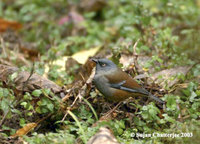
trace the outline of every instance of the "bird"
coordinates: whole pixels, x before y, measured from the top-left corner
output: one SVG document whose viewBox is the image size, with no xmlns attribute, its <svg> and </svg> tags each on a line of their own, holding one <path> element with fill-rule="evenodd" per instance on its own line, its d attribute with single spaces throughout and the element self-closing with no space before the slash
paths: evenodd
<svg viewBox="0 0 200 144">
<path fill-rule="evenodd" d="M 140 86 L 130 75 L 123 71 L 122 70 L 121 68 L 117 67 L 117 65 L 110 60 L 108 59 L 102 58 L 98 59 L 94 58 L 91 58 L 92 61 L 96 63 L 96 69 L 95 74 L 93 80 L 93 82 L 96 87 L 105 97 L 107 99 L 110 101 L 114 102 L 118 102 L 123 101 L 128 98 L 131 97 L 146 96 L 160 104 L 164 104 L 165 102 L 159 98 L 149 92 L 145 89 Z"/>
</svg>

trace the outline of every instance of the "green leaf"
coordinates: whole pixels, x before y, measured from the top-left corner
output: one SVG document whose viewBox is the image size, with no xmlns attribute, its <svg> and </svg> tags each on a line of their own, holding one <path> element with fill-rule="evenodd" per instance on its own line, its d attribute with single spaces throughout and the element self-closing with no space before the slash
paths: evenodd
<svg viewBox="0 0 200 144">
<path fill-rule="evenodd" d="M 32 95 L 31 97 L 30 93 L 26 92 L 24 96 L 24 100 L 32 100 Z"/>
<path fill-rule="evenodd" d="M 167 108 L 172 109 L 170 110 L 175 110 L 176 108 L 176 101 L 175 96 L 171 95 L 167 96 Z"/>
<path fill-rule="evenodd" d="M 37 109 L 35 109 L 37 113 L 41 114 L 42 112 L 39 106 L 37 107 L 35 108 Z"/>
<path fill-rule="evenodd" d="M 20 126 L 24 127 L 23 126 L 25 125 L 26 121 L 24 118 L 20 118 Z"/>
<path fill-rule="evenodd" d="M 28 112 L 27 114 L 28 116 L 32 116 L 33 114 L 33 112 Z"/>
<path fill-rule="evenodd" d="M 3 93 L 3 88 L 0 88 L 0 98 L 4 96 Z"/>
<path fill-rule="evenodd" d="M 199 97 L 200 95 L 200 90 L 197 90 L 196 93 Z"/>
<path fill-rule="evenodd" d="M 44 114 L 48 112 L 49 112 L 47 108 L 43 107 L 41 107 L 41 112 Z"/>
<path fill-rule="evenodd" d="M 0 108 L 5 112 L 9 110 L 9 105 L 10 103 L 8 99 L 3 99 L 0 103 Z"/>
<path fill-rule="evenodd" d="M 52 113 L 54 109 L 54 105 L 52 103 L 48 103 L 50 104 L 47 104 L 47 107 Z"/>
<path fill-rule="evenodd" d="M 42 91 L 45 96 L 46 94 L 46 96 L 50 95 L 51 91 L 50 89 L 43 89 Z"/>
<path fill-rule="evenodd" d="M 176 120 L 166 114 L 163 114 L 165 120 L 172 123 L 176 122 Z"/>
<path fill-rule="evenodd" d="M 19 115 L 22 113 L 20 110 L 16 109 L 11 109 L 11 113 L 12 112 Z"/>
<path fill-rule="evenodd" d="M 40 90 L 34 90 L 32 93 L 33 96 L 39 97 L 42 93 L 42 91 Z"/>
<path fill-rule="evenodd" d="M 24 106 L 25 109 L 27 105 L 27 102 L 22 102 L 20 105 Z"/>
<path fill-rule="evenodd" d="M 191 93 L 190 99 L 189 97 L 190 102 L 193 102 L 195 98 L 197 95 L 193 90 Z"/>
<path fill-rule="evenodd" d="M 190 91 L 187 89 L 183 89 L 182 91 L 186 96 L 190 96 Z"/>
<path fill-rule="evenodd" d="M 196 102 L 192 104 L 192 109 L 198 111 L 198 108 L 200 108 L 200 102 Z"/>
<path fill-rule="evenodd" d="M 14 79 L 18 76 L 18 72 L 14 72 L 16 73 L 11 74 L 10 78 L 12 82 L 13 80 L 14 82 Z"/>
</svg>

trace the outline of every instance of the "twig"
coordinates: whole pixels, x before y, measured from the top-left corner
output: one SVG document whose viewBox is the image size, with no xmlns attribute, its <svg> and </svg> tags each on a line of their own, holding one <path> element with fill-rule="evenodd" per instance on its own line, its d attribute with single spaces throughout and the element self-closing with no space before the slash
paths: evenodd
<svg viewBox="0 0 200 144">
<path fill-rule="evenodd" d="M 178 116 L 179 121 L 182 122 L 183 122 L 182 114 L 181 111 L 180 106 L 177 100 L 176 99 L 177 108 L 180 112 Z"/>
<path fill-rule="evenodd" d="M 68 114 L 68 108 L 64 116 L 61 121 L 62 122 L 63 122 Z"/>
<path fill-rule="evenodd" d="M 85 82 L 85 79 L 82 73 L 79 73 L 84 82 Z"/>
<path fill-rule="evenodd" d="M 61 121 L 62 122 L 63 122 L 68 114 L 69 109 L 71 112 L 72 107 L 74 106 L 76 102 L 79 97 L 77 96 L 73 102 L 70 106 L 71 107 L 68 107 L 66 112 L 64 116 Z"/>
<path fill-rule="evenodd" d="M 73 107 L 78 99 L 79 97 L 80 96 L 76 96 L 75 100 L 73 102 L 70 106 L 71 107 Z"/>
<path fill-rule="evenodd" d="M 0 127 L 1 127 L 9 111 L 10 110 L 7 110 L 4 115 L 0 123 Z"/>
<path fill-rule="evenodd" d="M 119 102 L 112 110 L 108 111 L 104 117 L 108 117 L 109 115 L 115 111 L 122 102 Z"/>
<path fill-rule="evenodd" d="M 3 50 L 4 56 L 7 57 L 7 53 L 6 53 L 4 41 L 1 35 L 0 34 L 0 38 L 1 46 Z"/>
<path fill-rule="evenodd" d="M 136 51 L 136 48 L 138 43 L 140 39 L 138 39 L 135 43 L 133 47 L 133 56 L 135 56 L 134 59 L 134 64 L 136 73 L 138 74 L 138 73 L 137 70 L 138 72 L 137 68 L 140 66 L 138 66 L 138 62 L 137 58 L 138 60 L 138 55 Z"/>
<path fill-rule="evenodd" d="M 200 60 L 199 62 L 197 62 L 190 67 L 188 69 L 185 75 L 186 77 L 188 75 L 189 71 L 197 65 L 200 64 Z"/>
<path fill-rule="evenodd" d="M 78 99 L 80 99 L 81 100 L 83 96 L 84 94 L 85 96 L 85 92 L 87 88 L 87 85 L 92 82 L 95 72 L 94 69 L 93 69 L 91 74 L 87 81 L 86 82 L 82 87 L 79 92 L 79 93 L 76 97 L 72 104 L 71 104 L 69 108 L 67 108 L 67 111 L 61 121 L 63 122 L 68 114 L 68 111 L 71 111 L 72 107 L 73 107 Z M 64 98 L 63 100 L 65 100 Z"/>
<path fill-rule="evenodd" d="M 139 38 L 135 43 L 133 47 L 133 54 L 134 56 L 138 56 L 137 51 L 136 53 L 136 48 L 138 43 L 140 40 Z"/>
<path fill-rule="evenodd" d="M 37 124 L 37 125 L 52 115 L 52 113 L 49 114 L 36 122 Z"/>
<path fill-rule="evenodd" d="M 85 84 L 84 84 L 80 90 L 79 94 L 76 96 L 81 100 L 83 95 L 85 95 L 86 91 L 87 88 L 89 83 L 92 83 L 93 77 L 94 79 L 95 72 L 95 68 L 93 68 L 93 69 L 90 76 L 87 80 Z"/>
<path fill-rule="evenodd" d="M 71 89 L 68 94 L 67 94 L 62 98 L 62 102 L 64 102 L 69 99 L 71 93 Z"/>
<path fill-rule="evenodd" d="M 34 66 L 35 64 L 34 61 L 31 69 L 31 72 L 29 76 L 26 81 L 25 81 L 23 85 L 22 92 L 23 93 L 26 86 L 27 86 L 28 82 L 33 74 L 34 72 Z"/>
</svg>

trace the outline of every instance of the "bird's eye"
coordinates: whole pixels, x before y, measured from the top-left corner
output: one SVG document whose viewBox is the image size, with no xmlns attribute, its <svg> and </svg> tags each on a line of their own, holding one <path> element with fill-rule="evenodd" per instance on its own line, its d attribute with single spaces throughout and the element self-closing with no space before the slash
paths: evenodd
<svg viewBox="0 0 200 144">
<path fill-rule="evenodd" d="M 102 63 L 101 66 L 104 67 L 107 65 L 104 63 Z"/>
</svg>

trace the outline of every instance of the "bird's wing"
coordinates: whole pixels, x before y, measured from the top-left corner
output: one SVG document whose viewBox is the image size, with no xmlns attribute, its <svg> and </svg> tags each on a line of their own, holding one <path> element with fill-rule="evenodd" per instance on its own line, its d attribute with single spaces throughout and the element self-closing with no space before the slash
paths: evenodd
<svg viewBox="0 0 200 144">
<path fill-rule="evenodd" d="M 110 87 L 122 90 L 133 93 L 140 93 L 145 95 L 149 95 L 149 92 L 144 89 L 140 88 L 128 88 L 124 86 L 122 86 L 126 83 L 125 79 L 124 81 L 118 83 L 112 84 L 114 83 L 110 83 Z"/>
<path fill-rule="evenodd" d="M 142 88 L 133 88 L 135 89 L 131 88 L 128 88 L 123 86 L 123 84 L 126 82 L 124 81 L 121 82 L 116 84 L 110 84 L 110 87 L 126 91 L 132 93 L 139 93 L 145 95 L 143 96 L 148 96 L 154 100 L 162 104 L 166 103 L 160 99 L 154 95 L 153 95 L 144 89 Z"/>
<path fill-rule="evenodd" d="M 141 87 L 133 78 L 126 73 L 124 72 L 120 69 L 116 72 L 111 73 L 113 74 L 105 75 L 105 76 L 108 80 L 109 83 L 111 87 L 117 89 L 126 91 L 132 93 L 137 93 L 141 94 L 145 96 L 148 96 L 156 101 L 160 103 L 166 103 L 157 97 L 153 95 L 146 90 Z"/>
<path fill-rule="evenodd" d="M 104 76 L 108 79 L 108 81 L 110 84 L 114 84 L 114 86 L 121 86 L 132 89 L 137 88 L 141 88 L 141 86 L 130 76 L 125 72 L 124 72 L 120 69 L 119 69 L 115 71 Z"/>
<path fill-rule="evenodd" d="M 114 72 L 109 74 L 110 75 L 106 75 L 106 79 L 107 78 L 109 83 L 112 88 L 114 88 L 122 90 L 133 93 L 139 93 L 145 95 L 149 95 L 149 92 L 144 89 L 130 76 L 126 73 L 124 72 L 120 69 L 118 69 L 118 70 Z"/>
</svg>

